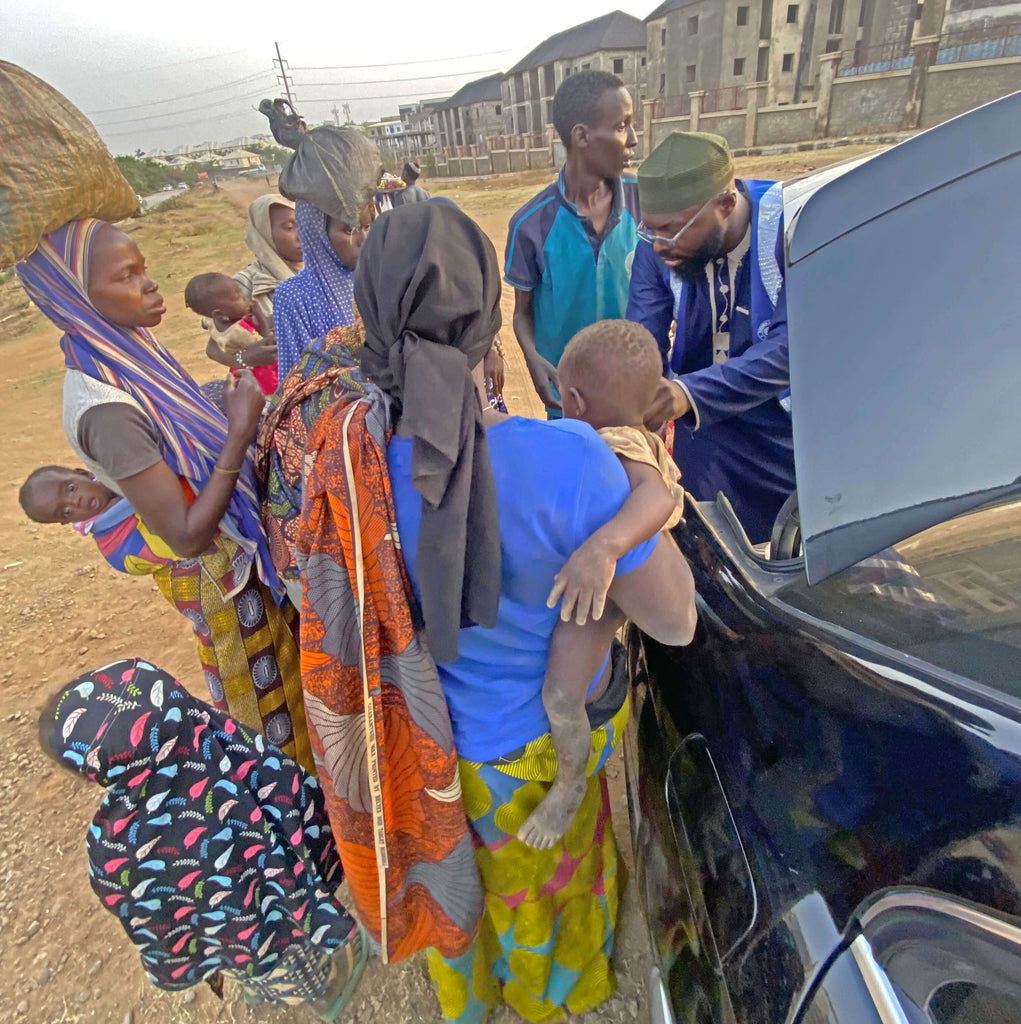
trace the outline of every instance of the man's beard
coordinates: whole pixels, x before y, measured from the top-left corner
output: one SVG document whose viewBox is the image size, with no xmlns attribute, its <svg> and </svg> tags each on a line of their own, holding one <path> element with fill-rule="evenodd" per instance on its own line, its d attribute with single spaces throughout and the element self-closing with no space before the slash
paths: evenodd
<svg viewBox="0 0 1021 1024">
<path fill-rule="evenodd" d="M 683 263 L 672 268 L 672 273 L 686 283 L 692 284 L 702 276 L 706 265 L 711 261 L 723 254 L 724 240 L 724 225 L 717 224 L 707 236 L 693 255 L 684 259 Z"/>
</svg>

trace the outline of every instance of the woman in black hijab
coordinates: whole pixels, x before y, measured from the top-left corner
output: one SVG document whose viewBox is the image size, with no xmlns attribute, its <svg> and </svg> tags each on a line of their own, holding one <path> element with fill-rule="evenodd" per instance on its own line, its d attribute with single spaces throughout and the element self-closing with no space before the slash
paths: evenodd
<svg viewBox="0 0 1021 1024">
<path fill-rule="evenodd" d="M 471 376 L 500 325 L 500 274 L 493 246 L 474 222 L 451 204 L 435 200 L 393 210 L 378 219 L 361 250 L 354 291 L 367 336 L 359 357 L 371 393 L 325 412 L 306 446 L 310 472 L 297 546 L 307 564 L 302 624 L 304 684 L 311 731 L 323 748 L 320 775 L 348 879 L 358 875 L 346 862 L 384 864 L 388 917 L 356 898 L 363 921 L 375 930 L 372 913 L 396 933 L 383 949 L 409 954 L 412 924 L 395 913 L 399 898 L 428 886 L 433 926 L 429 964 L 446 1019 L 477 1022 L 501 998 L 529 1021 L 553 1021 L 595 1006 L 615 990 L 611 950 L 618 907 L 618 856 L 610 820 L 604 766 L 628 717 L 627 686 L 608 688 L 610 634 L 599 624 L 563 675 L 588 701 L 591 742 L 582 803 L 558 843 L 540 851 L 517 839 L 520 827 L 549 791 L 558 767 L 542 690 L 559 609 L 545 606 L 554 577 L 577 546 L 614 516 L 631 492 L 624 469 L 591 427 L 577 420 L 542 421 L 483 414 Z M 654 538 L 620 558 L 616 572 L 671 622 L 694 622 L 684 558 L 663 559 L 662 541 Z M 444 848 L 442 815 L 454 802 L 467 819 L 485 896 L 484 907 L 474 902 L 459 835 Z M 432 815 L 414 864 L 407 861 L 408 837 L 426 806 Z M 395 799 L 412 778 L 424 780 L 413 798 L 414 816 Z M 351 835 L 373 836 L 376 850 L 352 850 Z M 454 778 L 434 771 L 456 750 Z M 452 942 L 448 923 L 462 929 Z"/>
<path fill-rule="evenodd" d="M 499 598 L 500 576 L 499 522 L 480 401 L 471 372 L 484 359 L 501 324 L 499 264 L 492 244 L 471 219 L 447 201 L 430 201 L 381 220 L 369 241 L 370 258 L 362 274 L 356 274 L 355 297 L 365 325 L 365 341 L 360 354 L 362 372 L 390 397 L 392 418 L 400 423 L 400 433 L 413 438 L 412 479 L 423 500 L 416 580 L 431 651 L 438 662 L 452 661 L 457 655 L 457 634 L 462 625 L 494 625 Z"/>
</svg>

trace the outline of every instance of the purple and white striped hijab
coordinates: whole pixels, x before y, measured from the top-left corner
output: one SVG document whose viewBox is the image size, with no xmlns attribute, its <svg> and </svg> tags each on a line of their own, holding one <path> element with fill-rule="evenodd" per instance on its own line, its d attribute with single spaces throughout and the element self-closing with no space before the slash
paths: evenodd
<svg viewBox="0 0 1021 1024">
<path fill-rule="evenodd" d="M 147 328 L 122 328 L 105 319 L 90 302 L 87 292 L 88 261 L 97 232 L 106 223 L 95 218 L 71 221 L 44 236 L 37 249 L 15 268 L 29 296 L 48 319 L 64 331 L 60 343 L 67 366 L 128 393 L 146 411 L 160 433 L 165 461 L 176 474 L 188 481 L 197 493 L 206 484 L 227 437 L 226 417 L 210 403 L 194 380 Z M 258 574 L 279 602 L 285 592 L 271 560 L 260 517 L 260 492 L 250 451 L 219 529 L 254 559 Z"/>
</svg>

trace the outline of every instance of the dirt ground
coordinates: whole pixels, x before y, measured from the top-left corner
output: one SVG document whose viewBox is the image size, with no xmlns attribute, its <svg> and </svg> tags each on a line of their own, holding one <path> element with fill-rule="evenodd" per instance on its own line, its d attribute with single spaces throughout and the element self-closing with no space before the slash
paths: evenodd
<svg viewBox="0 0 1021 1024">
<path fill-rule="evenodd" d="M 86 1021 L 191 1024 L 276 1021 L 287 1024 L 313 1019 L 305 1013 L 249 1010 L 230 986 L 222 1003 L 202 986 L 183 995 L 162 993 L 145 980 L 135 955 L 115 918 L 102 910 L 88 885 L 84 837 L 101 792 L 46 761 L 36 743 L 36 715 L 47 694 L 79 673 L 122 657 L 142 656 L 165 668 L 201 697 L 202 685 L 189 629 L 146 578 L 128 578 L 107 567 L 91 544 L 64 527 L 31 524 L 17 507 L 17 488 L 34 467 L 48 463 L 75 465 L 61 425 L 62 363 L 55 330 L 30 306 L 10 273 L 0 276 L 0 405 L 4 412 L 0 474 L 0 643 L 7 652 L 5 668 L 0 668 L 0 820 L 6 837 L 0 871 L 0 1021 L 69 1024 Z M 204 356 L 205 338 L 183 302 L 184 285 L 191 275 L 211 269 L 232 272 L 250 260 L 242 240 L 246 205 L 268 187 L 262 180 L 212 190 L 200 189 L 129 225 L 169 306 L 158 336 L 200 381 L 217 377 L 217 368 Z M 371 962 L 346 1018 L 359 1024 L 379 1021 L 440 1023 L 422 956 L 395 967 Z M 509 215 L 553 177 L 546 171 L 509 177 L 425 182 L 431 192 L 449 196 L 475 217 L 502 254 Z M 648 1019 L 644 981 L 650 961 L 644 925 L 629 889 L 625 899 L 617 962 L 620 990 L 612 1000 L 578 1020 L 590 1024 Z M 503 296 L 505 346 L 509 359 L 505 398 L 512 414 L 541 415 L 510 327 L 512 295 Z M 865 151 L 850 148 L 739 162 L 739 174 L 789 178 Z M 609 765 L 618 835 L 629 858 L 622 772 L 618 759 Z M 517 1016 L 503 1009 L 493 1024 L 509 1024 Z"/>
</svg>

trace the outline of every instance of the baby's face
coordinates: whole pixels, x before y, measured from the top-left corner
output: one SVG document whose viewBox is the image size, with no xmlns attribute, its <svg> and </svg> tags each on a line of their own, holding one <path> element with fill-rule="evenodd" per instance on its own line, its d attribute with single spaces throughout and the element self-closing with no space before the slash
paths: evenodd
<svg viewBox="0 0 1021 1024">
<path fill-rule="evenodd" d="M 44 473 L 33 483 L 31 516 L 36 522 L 65 524 L 82 522 L 96 516 L 117 499 L 117 494 L 91 477 L 87 472 L 68 469 Z"/>
<path fill-rule="evenodd" d="M 229 284 L 223 287 L 217 306 L 223 317 L 233 323 L 242 319 L 251 312 L 251 301 L 236 281 L 230 280 Z"/>
</svg>

